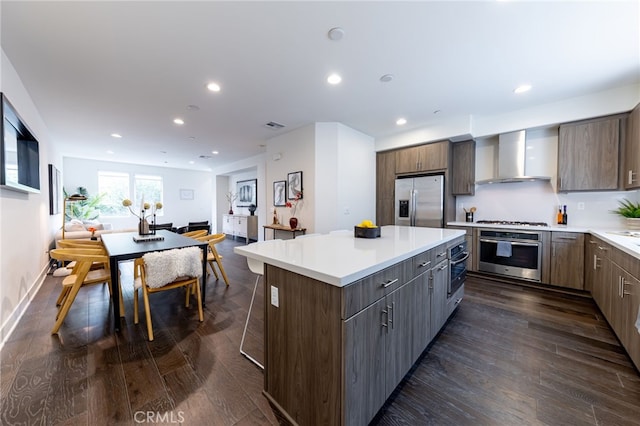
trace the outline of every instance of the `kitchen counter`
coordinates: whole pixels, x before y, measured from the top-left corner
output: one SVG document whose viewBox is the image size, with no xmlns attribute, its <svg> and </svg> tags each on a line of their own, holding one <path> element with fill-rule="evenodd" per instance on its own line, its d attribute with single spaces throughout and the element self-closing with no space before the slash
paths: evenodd
<svg viewBox="0 0 640 426">
<path fill-rule="evenodd" d="M 333 233 L 286 240 L 273 240 L 235 247 L 235 253 L 253 259 L 311 278 L 336 286 L 341 287 L 449 241 L 464 235 L 464 231 L 449 229 L 396 226 L 382 226 L 381 237 L 372 239 L 355 238 L 352 231 Z"/>
<path fill-rule="evenodd" d="M 635 257 L 640 260 L 640 232 L 617 229 L 593 229 L 585 227 L 572 227 L 560 225 L 544 226 L 521 226 L 507 225 L 485 224 L 480 224 L 473 222 L 459 222 L 448 222 L 446 226 L 459 226 L 479 228 L 510 229 L 514 229 L 526 231 L 551 231 L 562 232 L 589 233 L 601 238 L 611 244 L 615 247 Z"/>
</svg>

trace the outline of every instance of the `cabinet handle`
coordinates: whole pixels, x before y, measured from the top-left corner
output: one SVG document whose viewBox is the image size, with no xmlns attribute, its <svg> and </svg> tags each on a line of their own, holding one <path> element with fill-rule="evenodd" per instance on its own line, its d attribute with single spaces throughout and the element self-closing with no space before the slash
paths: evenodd
<svg viewBox="0 0 640 426">
<path fill-rule="evenodd" d="M 431 263 L 431 261 L 427 261 L 422 263 L 421 263 L 417 266 L 420 268 L 429 266 Z"/>
<path fill-rule="evenodd" d="M 555 238 L 558 240 L 569 240 L 574 241 L 578 238 L 577 237 L 561 236 Z"/>
<path fill-rule="evenodd" d="M 460 304 L 462 300 L 462 298 L 458 298 L 455 302 L 454 306 L 456 306 Z"/>
<path fill-rule="evenodd" d="M 596 241 L 590 240 L 589 239 L 589 244 L 596 244 Z"/>
<path fill-rule="evenodd" d="M 629 170 L 628 173 L 628 184 L 632 184 L 632 183 L 636 182 L 637 179 L 635 178 L 636 174 L 631 170 Z"/>
<path fill-rule="evenodd" d="M 391 317 L 388 321 L 390 324 L 391 322 L 391 328 L 394 329 L 395 308 L 395 301 L 394 303 L 393 301 L 391 306 L 387 305 L 388 310 L 392 311 L 391 312 Z"/>
<path fill-rule="evenodd" d="M 448 268 L 449 265 L 446 263 L 442 265 L 439 269 L 439 271 L 441 271 Z"/>
<path fill-rule="evenodd" d="M 598 246 L 598 249 L 603 251 L 607 251 L 610 249 L 606 248 L 608 247 Z"/>
<path fill-rule="evenodd" d="M 389 280 L 385 283 L 382 284 L 382 287 L 385 288 L 386 288 L 397 282 L 399 280 L 397 277 L 396 279 L 390 280 Z"/>
<path fill-rule="evenodd" d="M 441 257 L 446 256 L 446 251 L 444 252 L 439 253 L 438 252 L 437 257 Z"/>
<path fill-rule="evenodd" d="M 601 265 L 598 265 L 598 259 L 597 255 L 594 254 L 593 259 L 593 269 L 596 270 Z"/>
<path fill-rule="evenodd" d="M 388 329 L 388 311 L 386 310 L 382 310 L 382 314 L 385 315 L 386 315 L 386 322 L 383 321 L 381 324 L 382 327 L 387 327 Z"/>
</svg>

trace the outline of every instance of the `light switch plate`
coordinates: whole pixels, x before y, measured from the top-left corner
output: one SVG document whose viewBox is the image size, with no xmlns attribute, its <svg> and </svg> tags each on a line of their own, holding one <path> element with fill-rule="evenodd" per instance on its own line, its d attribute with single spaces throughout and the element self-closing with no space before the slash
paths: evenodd
<svg viewBox="0 0 640 426">
<path fill-rule="evenodd" d="M 276 307 L 279 307 L 279 292 L 277 287 L 273 286 L 271 286 L 271 304 Z"/>
</svg>

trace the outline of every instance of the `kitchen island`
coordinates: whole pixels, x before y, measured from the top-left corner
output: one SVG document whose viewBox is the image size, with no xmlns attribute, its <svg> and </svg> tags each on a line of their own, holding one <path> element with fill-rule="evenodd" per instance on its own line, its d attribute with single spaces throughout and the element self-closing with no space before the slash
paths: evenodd
<svg viewBox="0 0 640 426">
<path fill-rule="evenodd" d="M 386 226 L 381 228 L 381 237 L 373 239 L 354 238 L 352 231 L 285 240 L 268 241 L 235 248 L 235 252 L 252 260 L 264 263 L 265 372 L 264 393 L 276 410 L 292 424 L 312 424 L 345 425 L 368 424 L 440 329 L 462 298 L 464 286 L 448 297 L 449 268 L 448 249 L 464 241 L 464 231 L 445 229 Z"/>
</svg>

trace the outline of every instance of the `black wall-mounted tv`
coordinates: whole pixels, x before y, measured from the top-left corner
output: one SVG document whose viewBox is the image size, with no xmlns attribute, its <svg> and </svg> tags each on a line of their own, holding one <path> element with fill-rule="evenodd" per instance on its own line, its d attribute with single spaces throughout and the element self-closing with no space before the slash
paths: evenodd
<svg viewBox="0 0 640 426">
<path fill-rule="evenodd" d="M 40 178 L 39 145 L 37 140 L 4 94 L 0 92 L 1 102 L 0 111 L 2 118 L 0 130 L 1 143 L 0 150 L 0 187 L 23 192 L 40 192 Z"/>
</svg>

